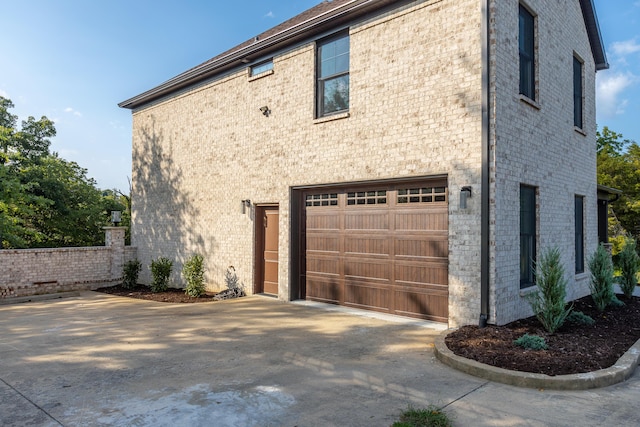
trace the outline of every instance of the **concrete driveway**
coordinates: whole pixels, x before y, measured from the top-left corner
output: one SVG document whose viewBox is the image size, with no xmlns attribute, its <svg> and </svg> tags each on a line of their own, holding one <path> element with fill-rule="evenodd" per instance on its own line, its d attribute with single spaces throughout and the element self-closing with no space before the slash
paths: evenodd
<svg viewBox="0 0 640 427">
<path fill-rule="evenodd" d="M 0 306 L 0 425 L 7 426 L 299 426 L 389 426 L 409 404 L 418 407 L 434 404 L 444 406 L 458 426 L 560 426 L 639 425 L 640 378 L 637 373 L 628 382 L 604 389 L 581 392 L 564 392 L 524 389 L 489 382 L 454 371 L 435 360 L 432 342 L 439 331 L 422 322 L 398 323 L 390 320 L 354 315 L 340 309 L 283 303 L 261 296 L 220 303 L 169 305 L 87 292 L 78 297 Z"/>
</svg>

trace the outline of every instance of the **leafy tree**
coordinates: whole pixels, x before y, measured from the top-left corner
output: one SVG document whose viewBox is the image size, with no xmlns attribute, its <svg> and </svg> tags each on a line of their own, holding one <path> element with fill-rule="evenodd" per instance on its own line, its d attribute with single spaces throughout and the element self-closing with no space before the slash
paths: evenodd
<svg viewBox="0 0 640 427">
<path fill-rule="evenodd" d="M 626 232 L 632 234 L 636 240 L 640 237 L 640 147 L 636 142 L 626 139 L 622 135 L 612 131 L 605 126 L 601 132 L 597 132 L 597 146 L 598 150 L 597 159 L 598 164 L 597 169 L 598 180 L 599 184 L 618 189 L 623 192 L 618 199 L 611 203 L 611 208 L 615 217 L 623 228 L 622 233 Z M 621 233 L 610 233 L 613 237 Z"/>
<path fill-rule="evenodd" d="M 110 210 L 124 210 L 125 204 L 120 202 L 120 197 L 112 198 L 103 196 L 103 192 L 96 187 L 96 182 L 87 176 L 87 170 L 50 152 L 51 138 L 56 135 L 55 124 L 44 116 L 37 121 L 33 116 L 21 122 L 21 129 L 16 129 L 17 117 L 8 111 L 15 105 L 9 100 L 0 96 L 0 248 L 80 246 L 100 245 L 104 243 L 104 234 L 101 227 L 108 224 Z"/>
</svg>

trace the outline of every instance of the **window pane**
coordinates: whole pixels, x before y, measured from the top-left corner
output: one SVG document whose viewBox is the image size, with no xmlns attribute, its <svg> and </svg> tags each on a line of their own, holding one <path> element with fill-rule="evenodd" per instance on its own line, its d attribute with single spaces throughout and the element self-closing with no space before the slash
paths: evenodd
<svg viewBox="0 0 640 427">
<path fill-rule="evenodd" d="M 269 71 L 273 69 L 273 61 L 269 61 L 252 67 L 251 70 L 251 76 L 254 76 L 264 72 Z"/>
<path fill-rule="evenodd" d="M 520 287 L 524 288 L 535 285 L 535 271 L 533 266 L 536 260 L 536 203 L 535 188 L 521 185 L 520 190 Z"/>
<path fill-rule="evenodd" d="M 348 109 L 349 105 L 349 74 L 322 82 L 323 86 L 323 92 L 324 96 L 323 98 L 322 113 L 325 114 Z"/>
<path fill-rule="evenodd" d="M 333 43 L 335 47 L 335 55 L 346 54 L 350 53 L 349 52 L 349 36 L 346 36 L 341 38 L 334 41 Z"/>
<path fill-rule="evenodd" d="M 582 79 L 582 70 L 583 66 L 581 62 L 575 57 L 573 59 L 573 71 L 574 93 L 574 126 L 582 129 L 583 123 L 582 87 L 583 84 Z"/>
<path fill-rule="evenodd" d="M 319 48 L 320 64 L 320 77 L 323 78 L 329 77 L 335 74 L 343 73 L 349 71 L 349 37 L 347 36 L 324 44 Z"/>
<path fill-rule="evenodd" d="M 520 4 L 519 11 L 519 45 L 520 67 L 520 93 L 532 99 L 535 99 L 535 20 L 532 14 Z"/>
<path fill-rule="evenodd" d="M 584 202 L 584 198 L 576 195 L 575 200 L 575 272 L 580 273 L 584 272 L 584 237 L 583 233 L 584 227 L 584 213 L 583 208 Z"/>
<path fill-rule="evenodd" d="M 330 76 L 336 74 L 336 65 L 335 58 L 331 58 L 326 60 L 322 60 L 321 65 L 321 72 L 320 70 L 321 77 Z"/>
</svg>

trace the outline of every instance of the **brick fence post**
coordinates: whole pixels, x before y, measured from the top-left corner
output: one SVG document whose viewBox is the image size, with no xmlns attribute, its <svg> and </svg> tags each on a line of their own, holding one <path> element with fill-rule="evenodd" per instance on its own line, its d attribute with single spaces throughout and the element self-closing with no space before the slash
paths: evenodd
<svg viewBox="0 0 640 427">
<path fill-rule="evenodd" d="M 118 227 L 108 226 L 103 228 L 105 231 L 105 246 L 110 249 L 110 276 L 109 280 L 113 281 L 121 279 L 125 256 L 125 233 L 126 227 Z"/>
</svg>

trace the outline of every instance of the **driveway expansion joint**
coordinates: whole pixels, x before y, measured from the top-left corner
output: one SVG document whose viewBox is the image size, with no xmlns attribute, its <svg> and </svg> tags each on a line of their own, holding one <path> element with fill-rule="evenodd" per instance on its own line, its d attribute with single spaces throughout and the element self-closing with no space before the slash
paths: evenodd
<svg viewBox="0 0 640 427">
<path fill-rule="evenodd" d="M 44 409 L 30 399 L 10 384 L 5 381 L 4 379 L 0 378 L 0 382 L 1 382 L 36 408 L 43 413 L 49 418 L 62 427 L 64 427 L 64 425 Z"/>
</svg>

